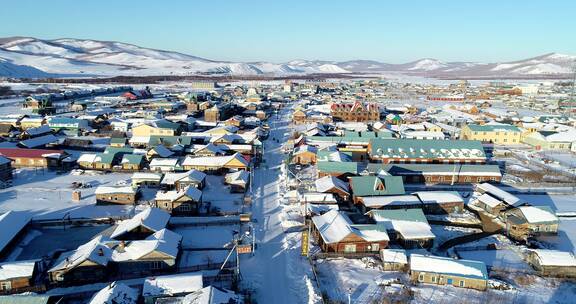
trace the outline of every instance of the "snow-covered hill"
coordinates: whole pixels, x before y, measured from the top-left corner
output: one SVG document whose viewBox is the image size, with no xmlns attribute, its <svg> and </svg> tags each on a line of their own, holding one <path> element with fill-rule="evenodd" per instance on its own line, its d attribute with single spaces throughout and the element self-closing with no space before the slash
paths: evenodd
<svg viewBox="0 0 576 304">
<path fill-rule="evenodd" d="M 340 62 L 313 60 L 295 60 L 285 63 L 253 62 L 236 62 L 216 61 L 176 52 L 152 49 L 124 43 L 83 39 L 63 39 L 47 40 L 25 37 L 0 38 L 0 76 L 16 77 L 103 76 L 195 75 L 202 74 L 225 75 L 274 75 L 279 76 L 313 74 L 372 73 L 393 72 L 434 77 L 451 76 L 489 77 L 559 75 L 568 75 L 576 56 L 556 54 L 549 54 L 516 62 L 498 63 L 446 62 L 428 58 L 404 64 L 391 64 L 368 60 L 357 60 Z"/>
</svg>

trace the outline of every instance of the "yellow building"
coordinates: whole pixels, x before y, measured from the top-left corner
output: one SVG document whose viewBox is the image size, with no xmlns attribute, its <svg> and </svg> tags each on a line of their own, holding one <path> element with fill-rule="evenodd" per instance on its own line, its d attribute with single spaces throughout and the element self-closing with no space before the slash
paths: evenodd
<svg viewBox="0 0 576 304">
<path fill-rule="evenodd" d="M 497 144 L 519 144 L 521 140 L 522 131 L 516 126 L 504 124 L 491 124 L 483 125 L 471 124 L 464 126 L 461 130 L 460 139 L 465 140 L 478 140 L 484 142 L 489 142 Z"/>
<path fill-rule="evenodd" d="M 36 117 L 32 118 L 24 117 L 26 118 L 21 119 L 19 123 L 20 127 L 24 130 L 31 128 L 36 128 L 41 126 L 46 123 L 46 120 L 45 119 L 41 117 L 37 118 Z"/>
<path fill-rule="evenodd" d="M 151 136 L 155 135 L 162 136 L 172 136 L 176 135 L 176 130 L 175 130 L 171 128 L 165 128 L 157 126 L 155 126 L 147 124 L 142 124 L 132 128 L 132 132 L 133 136 Z"/>
</svg>

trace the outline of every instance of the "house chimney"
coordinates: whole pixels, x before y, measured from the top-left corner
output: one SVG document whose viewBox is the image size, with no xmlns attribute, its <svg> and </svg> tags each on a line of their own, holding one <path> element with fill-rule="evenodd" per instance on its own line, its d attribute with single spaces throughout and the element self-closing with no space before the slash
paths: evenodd
<svg viewBox="0 0 576 304">
<path fill-rule="evenodd" d="M 72 192 L 72 201 L 77 202 L 79 202 L 81 199 L 81 191 L 77 190 L 76 190 Z"/>
</svg>

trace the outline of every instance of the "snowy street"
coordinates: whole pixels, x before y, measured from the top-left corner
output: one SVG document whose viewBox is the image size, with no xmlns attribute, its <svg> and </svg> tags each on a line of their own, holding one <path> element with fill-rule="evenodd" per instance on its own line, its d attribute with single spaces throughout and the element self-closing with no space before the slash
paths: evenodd
<svg viewBox="0 0 576 304">
<path fill-rule="evenodd" d="M 281 187 L 281 167 L 285 156 L 280 149 L 290 133 L 288 129 L 290 117 L 288 110 L 283 110 L 278 119 L 274 117 L 270 119 L 270 138 L 265 142 L 264 157 L 265 162 L 254 172 L 253 187 L 254 198 L 252 210 L 256 227 L 257 247 L 255 256 L 251 257 L 247 255 L 241 258 L 241 273 L 244 287 L 254 290 L 257 303 L 315 303 L 319 297 L 314 294 L 311 283 L 307 274 L 311 271 L 307 260 L 300 256 L 300 232 L 285 233 L 282 226 L 283 208 L 281 197 L 279 192 Z M 279 139 L 278 144 L 273 138 Z"/>
</svg>

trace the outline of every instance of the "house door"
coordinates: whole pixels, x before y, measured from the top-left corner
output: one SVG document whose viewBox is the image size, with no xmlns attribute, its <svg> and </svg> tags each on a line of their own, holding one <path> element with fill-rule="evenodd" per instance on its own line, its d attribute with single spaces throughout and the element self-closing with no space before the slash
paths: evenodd
<svg viewBox="0 0 576 304">
<path fill-rule="evenodd" d="M 452 285 L 453 281 L 453 279 L 452 278 L 448 278 L 447 280 L 447 284 Z"/>
<path fill-rule="evenodd" d="M 344 252 L 349 253 L 355 253 L 356 251 L 356 245 L 354 244 L 346 244 L 344 248 Z"/>
</svg>

